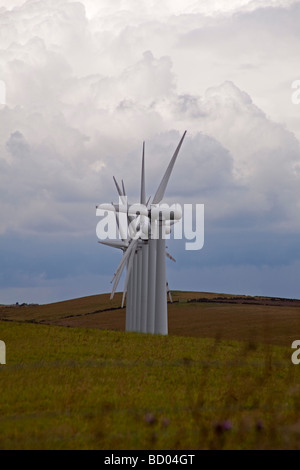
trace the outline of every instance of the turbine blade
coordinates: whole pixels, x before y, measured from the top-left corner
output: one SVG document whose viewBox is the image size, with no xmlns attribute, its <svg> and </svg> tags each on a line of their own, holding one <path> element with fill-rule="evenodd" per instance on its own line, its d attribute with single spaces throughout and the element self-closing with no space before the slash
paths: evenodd
<svg viewBox="0 0 300 470">
<path fill-rule="evenodd" d="M 126 196 L 125 185 L 124 186 L 124 182 L 122 179 L 122 185 L 123 195 Z"/>
<path fill-rule="evenodd" d="M 143 148 L 142 161 L 141 180 L 141 188 L 140 199 L 140 203 L 144 205 L 146 204 L 145 183 L 145 166 L 144 162 L 145 158 L 145 142 L 143 142 Z"/>
<path fill-rule="evenodd" d="M 169 288 L 168 282 L 166 282 L 167 295 L 169 296 L 170 303 L 173 303 L 172 298 L 171 292 Z"/>
<path fill-rule="evenodd" d="M 130 254 L 137 244 L 138 240 L 134 240 L 129 246 L 127 250 L 124 254 L 122 259 L 121 263 L 120 263 L 115 275 L 115 280 L 110 297 L 112 299 L 115 293 L 119 283 L 121 276 L 127 260 L 130 255 Z"/>
<path fill-rule="evenodd" d="M 124 182 L 125 181 L 121 180 L 122 186 L 123 196 L 125 196 L 124 201 L 125 202 L 127 202 L 127 208 L 128 206 L 127 198 L 125 201 L 126 196 L 126 192 Z M 133 217 L 128 215 L 127 213 L 127 215 L 128 227 L 130 223 L 133 219 Z"/>
<path fill-rule="evenodd" d="M 176 260 L 167 252 L 166 251 L 166 256 L 171 260 L 174 262 L 176 262 Z"/>
<path fill-rule="evenodd" d="M 113 277 L 112 282 L 114 281 L 112 292 L 110 298 L 112 299 L 114 295 L 115 291 L 117 287 L 124 268 L 127 260 L 129 258 L 130 254 L 135 248 L 137 245 L 138 239 L 132 241 L 128 248 L 123 255 L 122 259 Z"/>
<path fill-rule="evenodd" d="M 116 186 L 117 191 L 119 195 L 120 196 L 122 196 L 123 195 L 119 185 L 117 182 L 115 177 L 113 175 L 113 179 Z"/>
<path fill-rule="evenodd" d="M 115 212 L 115 217 L 118 230 L 119 235 L 121 239 L 123 242 L 127 240 L 128 238 L 127 230 L 125 228 L 125 232 L 124 233 L 124 228 L 122 224 L 120 224 L 120 212 L 118 211 Z M 129 224 L 128 218 L 128 216 L 127 214 L 127 220 Z M 126 246 L 128 247 L 128 241 Z"/>
<path fill-rule="evenodd" d="M 128 243 L 124 242 L 126 241 L 116 240 L 101 240 L 103 241 L 98 241 L 98 243 L 106 245 L 111 247 L 123 249 L 128 247 Z"/>
<path fill-rule="evenodd" d="M 126 276 L 124 286 L 122 301 L 122 305 L 121 303 L 122 308 L 123 308 L 128 285 L 129 280 L 132 269 L 134 257 L 135 255 L 135 251 L 132 251 L 128 261 Z"/>
<path fill-rule="evenodd" d="M 180 141 L 170 162 L 163 177 L 159 186 L 152 202 L 152 204 L 159 204 L 159 202 L 163 199 L 166 188 L 172 171 L 176 160 L 180 149 L 184 138 L 186 133 L 186 131 L 185 131 Z"/>
</svg>

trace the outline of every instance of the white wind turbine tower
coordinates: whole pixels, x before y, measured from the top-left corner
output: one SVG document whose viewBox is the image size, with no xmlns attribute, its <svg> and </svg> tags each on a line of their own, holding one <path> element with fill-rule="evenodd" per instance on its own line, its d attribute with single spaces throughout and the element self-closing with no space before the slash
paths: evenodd
<svg viewBox="0 0 300 470">
<path fill-rule="evenodd" d="M 113 277 L 113 286 L 111 296 L 113 298 L 125 266 L 126 270 L 122 302 L 123 307 L 126 296 L 126 331 L 131 331 L 167 335 L 168 331 L 167 298 L 166 255 L 173 259 L 166 251 L 164 233 L 170 233 L 171 225 L 181 218 L 181 212 L 178 208 L 171 212 L 159 207 L 163 197 L 186 132 L 185 131 L 171 159 L 150 205 L 150 198 L 146 202 L 145 177 L 145 145 L 143 145 L 140 198 L 140 204 L 128 205 L 123 179 L 121 188 L 114 177 L 115 183 L 121 204 L 101 205 L 104 210 L 113 210 L 115 215 L 120 234 L 121 240 L 107 240 L 98 242 L 123 250 L 123 255 L 121 261 Z M 121 226 L 120 219 L 125 212 L 130 228 L 135 227 L 132 233 Z"/>
</svg>

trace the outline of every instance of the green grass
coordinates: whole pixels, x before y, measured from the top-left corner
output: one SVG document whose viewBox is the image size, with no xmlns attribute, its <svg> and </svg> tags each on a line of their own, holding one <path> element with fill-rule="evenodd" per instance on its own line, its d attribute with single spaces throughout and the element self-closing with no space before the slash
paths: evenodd
<svg viewBox="0 0 300 470">
<path fill-rule="evenodd" d="M 108 450 L 167 449 L 300 449 L 300 367 L 291 364 L 291 348 L 246 342 L 173 336 L 162 336 L 11 322 L 2 321 L 0 325 L 0 339 L 7 343 L 7 365 L 0 367 L 0 449 L 103 449 Z"/>
</svg>

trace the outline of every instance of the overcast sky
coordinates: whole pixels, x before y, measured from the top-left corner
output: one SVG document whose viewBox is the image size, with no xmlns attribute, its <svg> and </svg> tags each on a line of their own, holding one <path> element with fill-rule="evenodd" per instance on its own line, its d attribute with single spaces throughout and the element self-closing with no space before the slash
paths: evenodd
<svg viewBox="0 0 300 470">
<path fill-rule="evenodd" d="M 291 0 L 79 0 L 0 0 L 0 303 L 31 302 L 45 303 L 111 291 L 110 281 L 122 253 L 97 244 L 95 204 L 117 200 L 112 176 L 124 181 L 131 201 L 138 199 L 142 141 L 146 141 L 146 161 L 147 195 L 152 196 L 183 132 L 187 133 L 166 193 L 165 202 L 205 204 L 205 242 L 202 250 L 195 252 L 184 250 L 184 242 L 171 240 L 168 246 L 177 263 L 167 260 L 168 281 L 171 289 L 300 298 L 300 104 L 293 103 L 294 81 L 299 80 L 300 2 Z"/>
</svg>

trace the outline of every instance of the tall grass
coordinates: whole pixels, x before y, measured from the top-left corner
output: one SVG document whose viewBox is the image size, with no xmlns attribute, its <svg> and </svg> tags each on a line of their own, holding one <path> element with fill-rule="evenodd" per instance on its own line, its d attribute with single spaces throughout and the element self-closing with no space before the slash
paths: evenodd
<svg viewBox="0 0 300 470">
<path fill-rule="evenodd" d="M 225 341 L 218 337 L 207 339 L 170 336 L 166 337 L 142 334 L 67 328 L 53 326 L 0 322 L 0 338 L 7 343 L 7 365 L 0 367 L 0 449 L 7 449 L 168 449 L 300 449 L 300 393 L 299 368 L 291 363 L 291 349 L 249 342 Z"/>
</svg>

